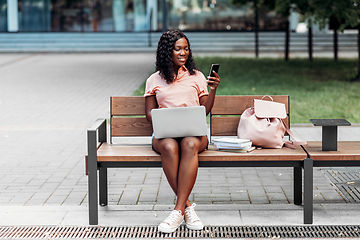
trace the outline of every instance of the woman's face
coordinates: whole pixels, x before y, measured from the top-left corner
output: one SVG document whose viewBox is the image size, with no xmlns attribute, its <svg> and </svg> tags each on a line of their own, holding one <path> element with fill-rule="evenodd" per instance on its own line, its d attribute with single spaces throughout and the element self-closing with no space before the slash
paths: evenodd
<svg viewBox="0 0 360 240">
<path fill-rule="evenodd" d="M 172 54 L 172 60 L 174 65 L 174 69 L 177 71 L 181 66 L 185 65 L 189 55 L 189 48 L 187 40 L 185 38 L 181 38 L 175 42 Z"/>
</svg>

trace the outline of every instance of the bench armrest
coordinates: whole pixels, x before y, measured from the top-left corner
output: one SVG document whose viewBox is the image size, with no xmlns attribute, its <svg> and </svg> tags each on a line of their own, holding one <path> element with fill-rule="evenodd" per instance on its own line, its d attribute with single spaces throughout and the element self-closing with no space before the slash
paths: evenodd
<svg viewBox="0 0 360 240">
<path fill-rule="evenodd" d="M 88 141 L 89 139 L 89 133 L 91 136 L 91 131 L 93 135 L 94 133 L 94 132 L 98 131 L 98 142 L 106 142 L 107 140 L 106 123 L 106 119 L 98 119 L 88 128 L 87 133 L 88 131 Z"/>
<path fill-rule="evenodd" d="M 88 128 L 87 133 L 87 146 L 88 154 L 85 158 L 85 171 L 86 175 L 88 175 L 89 157 L 93 162 L 97 161 L 97 150 L 99 147 L 103 142 L 107 142 L 107 134 L 106 123 L 106 119 L 98 119 Z M 100 145 L 97 144 L 100 143 Z"/>
<path fill-rule="evenodd" d="M 88 128 L 87 133 L 87 138 L 88 156 L 84 159 L 86 159 L 86 173 L 88 176 L 88 188 L 89 210 L 89 223 L 92 225 L 98 225 L 98 219 L 97 184 L 97 158 L 98 142 L 102 143 L 107 141 L 107 136 L 106 119 L 98 119 L 95 123 Z"/>
</svg>

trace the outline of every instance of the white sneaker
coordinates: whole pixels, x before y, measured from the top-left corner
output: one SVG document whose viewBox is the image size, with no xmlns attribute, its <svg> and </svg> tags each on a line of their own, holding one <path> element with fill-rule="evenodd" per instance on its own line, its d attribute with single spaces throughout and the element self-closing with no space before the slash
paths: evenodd
<svg viewBox="0 0 360 240">
<path fill-rule="evenodd" d="M 184 215 L 182 215 L 180 210 L 173 210 L 169 216 L 158 226 L 158 230 L 161 232 L 167 233 L 171 233 L 175 231 L 182 223 L 184 219 Z"/>
<path fill-rule="evenodd" d="M 191 230 L 202 230 L 204 226 L 202 222 L 197 215 L 194 209 L 194 208 L 196 205 L 194 202 L 193 204 L 185 209 L 185 214 L 184 214 L 186 226 Z"/>
</svg>

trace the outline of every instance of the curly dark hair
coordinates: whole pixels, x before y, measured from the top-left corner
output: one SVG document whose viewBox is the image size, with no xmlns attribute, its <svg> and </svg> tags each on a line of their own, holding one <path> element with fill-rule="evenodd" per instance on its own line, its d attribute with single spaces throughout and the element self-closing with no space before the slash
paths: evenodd
<svg viewBox="0 0 360 240">
<path fill-rule="evenodd" d="M 188 44 L 189 48 L 189 55 L 185 65 L 191 75 L 195 74 L 195 70 L 198 70 L 193 59 L 189 41 L 185 34 L 178 30 L 169 30 L 162 34 L 158 43 L 156 54 L 156 70 L 159 71 L 161 77 L 165 79 L 167 83 L 173 83 L 175 74 L 172 59 L 172 55 L 175 43 L 177 41 L 182 38 L 185 38 Z"/>
</svg>

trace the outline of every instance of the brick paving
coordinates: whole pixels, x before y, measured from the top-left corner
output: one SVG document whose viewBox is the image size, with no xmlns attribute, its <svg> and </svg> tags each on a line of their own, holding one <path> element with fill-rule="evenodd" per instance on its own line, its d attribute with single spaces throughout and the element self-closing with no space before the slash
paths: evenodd
<svg viewBox="0 0 360 240">
<path fill-rule="evenodd" d="M 0 205 L 18 205 L 25 206 L 83 204 L 86 200 L 87 178 L 84 174 L 84 156 L 86 152 L 86 129 L 96 118 L 107 118 L 109 114 L 109 95 L 130 95 L 138 88 L 154 69 L 154 54 L 126 54 L 0 54 L 0 61 L 0 142 L 1 146 L 0 151 Z"/>
<path fill-rule="evenodd" d="M 87 178 L 84 174 L 84 156 L 86 152 L 86 129 L 98 118 L 109 118 L 109 95 L 131 95 L 144 81 L 154 69 L 154 54 L 121 54 L 0 54 L 0 61 L 0 187 L 0 206 L 10 209 L 14 207 L 24 207 L 29 210 L 33 207 L 63 207 L 61 211 L 70 211 L 77 206 L 87 206 Z M 210 205 L 232 209 L 235 203 L 243 206 L 277 204 L 293 205 L 292 168 L 200 168 L 197 181 L 190 198 L 205 209 Z M 123 206 L 127 209 L 169 209 L 174 204 L 175 198 L 161 169 L 109 169 L 109 206 Z M 314 204 L 332 202 L 345 203 L 347 202 L 332 185 L 319 168 L 314 173 Z M 321 128 L 303 125 L 292 128 L 295 134 L 307 140 L 321 140 Z M 360 140 L 360 127 L 341 128 L 339 136 L 340 140 Z M 69 217 L 76 215 L 76 211 L 68 215 L 68 223 L 77 222 Z M 4 225 L 4 220 L 0 221 L 0 225 Z"/>
</svg>

